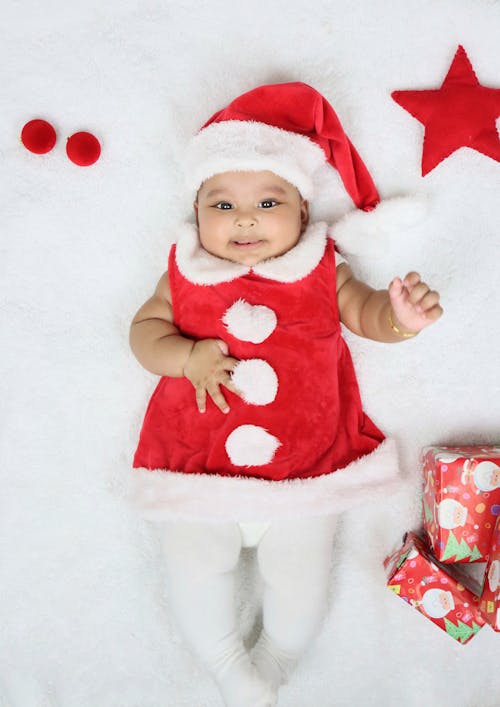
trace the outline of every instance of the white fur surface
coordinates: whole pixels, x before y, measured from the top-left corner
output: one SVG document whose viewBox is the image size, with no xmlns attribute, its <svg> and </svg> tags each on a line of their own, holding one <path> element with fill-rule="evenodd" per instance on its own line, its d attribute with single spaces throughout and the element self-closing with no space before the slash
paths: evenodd
<svg viewBox="0 0 500 707">
<path fill-rule="evenodd" d="M 137 308 L 152 294 L 166 263 L 174 225 L 190 215 L 190 199 L 182 187 L 181 160 L 185 143 L 213 113 L 237 95 L 261 83 L 302 80 L 318 88 L 332 104 L 384 197 L 421 194 L 428 204 L 426 219 L 406 228 L 374 257 L 349 259 L 356 274 L 378 289 L 414 268 L 443 295 L 443 320 L 417 338 L 394 347 L 349 337 L 365 408 L 387 435 L 397 439 L 406 486 L 344 515 L 334 545 L 330 610 L 321 631 L 280 696 L 279 707 L 499 707 L 499 635 L 487 628 L 462 647 L 386 589 L 382 561 L 406 530 L 420 525 L 419 449 L 426 444 L 498 442 L 500 413 L 498 267 L 500 252 L 498 228 L 499 163 L 466 147 L 456 152 L 423 179 L 419 172 L 424 128 L 389 97 L 392 90 L 440 87 L 459 43 L 464 45 L 481 84 L 500 87 L 500 4 L 495 0 L 380 0 L 256 1 L 251 3 L 142 0 L 75 3 L 7 0 L 2 7 L 0 146 L 1 191 L 0 293 L 2 372 L 0 387 L 1 558 L 0 707 L 222 707 L 217 688 L 185 648 L 169 610 L 168 592 L 154 527 L 129 512 L 122 499 L 144 410 L 158 378 L 140 368 L 128 348 L 128 325 Z M 246 641 L 255 640 L 261 587 L 252 550 L 243 551 L 237 605 Z M 335 173 L 326 171 L 324 189 L 312 205 L 313 218 L 330 222 L 353 208 Z M 37 116 L 51 121 L 59 134 L 55 150 L 41 157 L 27 152 L 17 140 L 24 123 Z M 65 139 L 79 130 L 90 130 L 102 141 L 102 157 L 94 167 L 79 168 L 66 159 Z"/>
</svg>

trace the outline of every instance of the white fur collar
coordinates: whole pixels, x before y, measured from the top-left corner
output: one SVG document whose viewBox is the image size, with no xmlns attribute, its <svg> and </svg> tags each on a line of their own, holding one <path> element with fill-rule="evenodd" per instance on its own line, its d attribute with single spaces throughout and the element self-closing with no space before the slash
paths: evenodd
<svg viewBox="0 0 500 707">
<path fill-rule="evenodd" d="M 252 267 L 223 259 L 209 253 L 200 246 L 196 225 L 189 223 L 182 224 L 176 246 L 176 261 L 180 271 L 185 278 L 194 284 L 211 285 L 233 280 L 247 274 L 251 271 L 265 278 L 288 283 L 303 279 L 318 265 L 323 255 L 328 235 L 326 222 L 316 222 L 308 226 L 298 242 L 294 247 L 282 255 L 262 261 Z"/>
</svg>

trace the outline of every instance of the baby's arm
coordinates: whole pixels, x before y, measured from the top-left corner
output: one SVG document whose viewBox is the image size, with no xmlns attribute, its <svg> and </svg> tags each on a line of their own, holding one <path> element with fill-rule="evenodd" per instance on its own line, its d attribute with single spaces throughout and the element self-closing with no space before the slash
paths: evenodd
<svg viewBox="0 0 500 707">
<path fill-rule="evenodd" d="M 210 395 L 217 406 L 224 412 L 229 412 L 229 407 L 218 386 L 222 384 L 235 393 L 240 394 L 232 383 L 229 373 L 239 361 L 228 356 L 228 347 L 224 341 L 217 339 L 208 339 L 196 340 L 183 336 L 173 322 L 173 313 L 168 275 L 166 271 L 160 279 L 152 297 L 145 302 L 135 315 L 131 324 L 129 340 L 132 351 L 143 367 L 157 375 L 173 377 L 187 377 L 195 388 L 197 405 L 200 412 L 204 412 L 206 408 L 206 394 Z"/>
<path fill-rule="evenodd" d="M 142 366 L 154 374 L 173 377 L 182 377 L 184 368 L 195 343 L 192 339 L 181 336 L 178 329 L 173 323 L 173 315 L 168 275 L 164 273 L 158 283 L 153 296 L 144 303 L 134 317 L 131 324 L 129 340 L 132 351 Z"/>
<path fill-rule="evenodd" d="M 438 319 L 444 311 L 439 303 L 439 293 L 430 290 L 426 283 L 422 282 L 419 273 L 410 272 L 403 280 L 396 278 L 392 281 L 388 289 L 377 291 L 355 278 L 349 266 L 343 262 L 337 269 L 337 295 L 340 318 L 343 324 L 356 334 L 377 341 L 391 343 L 400 342 L 415 335 L 424 328 Z"/>
</svg>

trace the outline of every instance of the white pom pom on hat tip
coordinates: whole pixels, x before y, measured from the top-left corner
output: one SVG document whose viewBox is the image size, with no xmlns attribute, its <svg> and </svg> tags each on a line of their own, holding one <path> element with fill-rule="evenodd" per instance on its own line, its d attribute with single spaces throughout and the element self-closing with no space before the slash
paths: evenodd
<svg viewBox="0 0 500 707">
<path fill-rule="evenodd" d="M 429 205 L 427 197 L 417 194 L 406 196 L 398 196 L 382 200 L 375 209 L 367 212 L 357 209 L 346 214 L 331 226 L 329 233 L 336 243 L 342 255 L 349 256 L 378 255 L 391 242 L 402 237 L 401 230 L 413 227 L 422 222 L 428 213 Z"/>
</svg>

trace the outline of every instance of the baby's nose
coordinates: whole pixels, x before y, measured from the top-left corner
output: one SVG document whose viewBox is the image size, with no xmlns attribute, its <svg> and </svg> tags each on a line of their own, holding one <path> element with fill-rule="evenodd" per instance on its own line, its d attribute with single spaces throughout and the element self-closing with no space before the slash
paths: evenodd
<svg viewBox="0 0 500 707">
<path fill-rule="evenodd" d="M 256 216 L 252 213 L 248 212 L 246 213 L 241 213 L 237 215 L 236 219 L 236 223 L 238 227 L 246 227 L 255 225 L 256 221 Z"/>
</svg>

